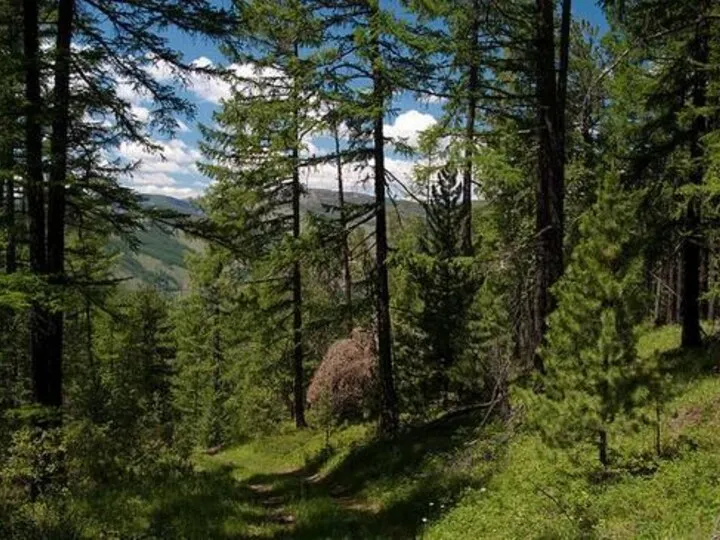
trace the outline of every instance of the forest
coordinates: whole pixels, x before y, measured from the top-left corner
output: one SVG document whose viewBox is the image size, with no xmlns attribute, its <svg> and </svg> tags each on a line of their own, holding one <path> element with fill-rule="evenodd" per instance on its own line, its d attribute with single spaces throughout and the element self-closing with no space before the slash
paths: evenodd
<svg viewBox="0 0 720 540">
<path fill-rule="evenodd" d="M 710 0 L 0 0 L 0 539 L 448 538 L 720 538 L 720 118 L 720 3 Z M 210 97 L 194 100 L 193 86 Z"/>
</svg>

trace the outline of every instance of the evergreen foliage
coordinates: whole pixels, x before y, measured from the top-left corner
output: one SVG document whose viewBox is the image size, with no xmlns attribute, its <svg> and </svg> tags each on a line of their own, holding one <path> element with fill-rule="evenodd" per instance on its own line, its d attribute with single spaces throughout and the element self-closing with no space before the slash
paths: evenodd
<svg viewBox="0 0 720 540">
<path fill-rule="evenodd" d="M 628 193 L 619 188 L 617 177 L 609 174 L 600 191 L 597 201 L 582 219 L 580 227 L 581 238 L 573 253 L 565 275 L 555 288 L 559 306 L 550 318 L 547 345 L 540 350 L 548 373 L 539 383 L 542 388 L 538 396 L 531 401 L 532 414 L 537 416 L 549 441 L 566 446 L 578 442 L 594 442 L 597 446 L 600 463 L 606 467 L 612 462 L 609 443 L 615 426 L 637 415 L 641 402 L 644 366 L 636 359 L 636 325 L 641 322 L 644 312 L 643 261 L 639 253 L 641 229 L 636 217 L 639 194 Z"/>
</svg>

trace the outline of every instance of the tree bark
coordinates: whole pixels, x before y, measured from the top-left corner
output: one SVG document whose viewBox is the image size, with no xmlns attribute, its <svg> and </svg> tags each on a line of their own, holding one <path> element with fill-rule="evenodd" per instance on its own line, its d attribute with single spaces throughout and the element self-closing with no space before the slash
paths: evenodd
<svg viewBox="0 0 720 540">
<path fill-rule="evenodd" d="M 555 307 L 555 300 L 550 290 L 563 273 L 564 201 L 564 142 L 565 108 L 569 51 L 570 0 L 563 0 L 563 16 L 560 41 L 560 67 L 557 79 L 555 68 L 554 0 L 536 0 L 537 27 L 536 46 L 536 75 L 537 119 L 539 134 L 538 157 L 538 180 L 536 192 L 536 295 L 534 319 L 537 347 L 541 344 L 546 331 L 547 317 Z M 535 366 L 540 373 L 545 373 L 543 361 L 536 353 Z"/>
<path fill-rule="evenodd" d="M 346 316 L 348 328 L 348 336 L 353 331 L 353 325 L 352 278 L 350 264 L 349 231 L 347 229 L 347 220 L 344 196 L 344 188 L 342 168 L 342 157 L 340 151 L 340 140 L 338 130 L 337 122 L 333 123 L 333 133 L 335 144 L 336 164 L 338 187 L 338 200 L 342 241 L 343 274 Z"/>
<path fill-rule="evenodd" d="M 300 201 L 302 193 L 300 181 L 299 160 L 299 150 L 300 140 L 298 120 L 298 112 L 294 111 L 294 136 L 292 152 L 292 205 L 293 221 L 294 257 L 292 273 L 293 303 L 293 349 L 294 383 L 293 389 L 294 397 L 294 414 L 296 427 L 303 428 L 307 426 L 305 418 L 305 402 L 303 356 L 302 291 L 302 284 L 301 269 L 297 247 L 300 236 Z M 294 52 L 295 60 L 299 55 L 298 42 L 294 42 Z M 297 96 L 293 97 L 297 100 Z"/>
<path fill-rule="evenodd" d="M 52 130 L 50 149 L 52 161 L 49 180 L 47 222 L 47 268 L 50 284 L 56 287 L 62 286 L 64 282 L 65 240 L 65 211 L 66 201 L 67 165 L 69 145 L 68 136 L 70 112 L 70 60 L 75 4 L 75 0 L 61 0 L 58 6 L 58 30 L 55 56 L 52 122 Z M 62 403 L 62 367 L 64 314 L 61 308 L 51 311 L 46 335 L 48 355 L 47 363 L 50 388 L 54 405 L 59 407 Z"/>
<path fill-rule="evenodd" d="M 468 37 L 468 54 L 467 111 L 465 141 L 465 160 L 463 174 L 462 197 L 463 216 L 461 236 L 462 240 L 462 253 L 466 256 L 472 256 L 473 252 L 472 229 L 472 195 L 473 163 L 475 147 L 475 131 L 477 104 L 477 89 L 479 82 L 478 49 L 478 34 L 480 29 L 479 16 L 479 0 L 473 0 L 472 11 L 472 22 Z"/>
<path fill-rule="evenodd" d="M 42 276 L 46 274 L 46 249 L 44 187 L 42 153 L 42 122 L 43 106 L 41 94 L 39 34 L 39 9 L 37 0 L 26 0 L 23 5 L 23 46 L 25 81 L 25 142 L 26 178 L 30 270 L 34 275 Z M 49 313 L 40 301 L 32 301 L 29 316 L 30 350 L 34 396 L 37 403 L 43 406 L 56 406 L 58 401 L 51 382 L 46 332 L 49 322 Z"/>
<path fill-rule="evenodd" d="M 372 65 L 374 119 L 373 138 L 375 208 L 375 229 L 376 255 L 375 259 L 376 287 L 376 310 L 378 342 L 378 371 L 381 389 L 379 432 L 385 435 L 393 435 L 397 432 L 399 420 L 397 399 L 393 380 L 391 322 L 389 306 L 389 288 L 387 262 L 388 252 L 385 196 L 386 180 L 384 153 L 384 113 L 388 96 L 388 91 L 383 70 L 379 38 L 379 8 L 374 0 L 371 4 L 370 24 L 371 28 L 370 58 Z"/>
<path fill-rule="evenodd" d="M 5 170 L 4 193 L 4 214 L 7 237 L 7 243 L 5 253 L 5 270 L 7 274 L 13 274 L 17 269 L 17 244 L 16 239 L 15 206 L 14 159 L 14 150 L 12 141 L 8 141 L 0 157 L 0 170 Z"/>
<path fill-rule="evenodd" d="M 7 274 L 14 274 L 17 269 L 17 237 L 15 197 L 15 149 L 18 143 L 16 139 L 15 130 L 17 126 L 16 117 L 11 116 L 6 129 L 7 140 L 0 156 L 0 169 L 5 171 L 6 175 L 2 187 L 4 191 L 4 209 L 7 240 L 5 255 L 5 269 Z M 21 37 L 17 27 L 19 22 L 17 18 L 22 10 L 20 2 L 16 0 L 10 3 L 11 15 L 9 19 L 8 40 L 8 49 L 13 58 L 18 56 L 22 45 L 19 41 Z M 11 83 L 14 89 L 16 81 L 14 79 Z"/>
<path fill-rule="evenodd" d="M 212 313 L 211 345 L 212 349 L 212 362 L 213 370 L 212 374 L 213 392 L 212 429 L 210 435 L 210 447 L 218 447 L 223 444 L 223 420 L 222 416 L 223 402 L 223 386 L 222 379 L 224 358 L 222 346 L 221 325 L 220 295 L 218 282 L 222 272 L 222 264 L 217 261 L 213 274 L 214 281 L 210 288 L 211 293 Z"/>
<path fill-rule="evenodd" d="M 682 251 L 682 272 L 683 280 L 681 310 L 682 328 L 682 346 L 686 348 L 699 347 L 702 343 L 700 321 L 699 299 L 700 293 L 700 256 L 701 236 L 700 227 L 701 221 L 700 202 L 696 195 L 692 195 L 687 208 L 684 223 L 685 235 Z M 696 113 L 691 130 L 690 152 L 692 167 L 689 182 L 694 186 L 698 186 L 702 183 L 705 172 L 703 161 L 704 154 L 701 140 L 707 131 L 707 120 L 703 111 L 707 100 L 707 77 L 705 70 L 709 57 L 707 30 L 707 23 L 703 20 L 697 24 L 695 45 L 692 53 L 695 66 L 694 81 L 692 95 L 692 105 Z"/>
</svg>

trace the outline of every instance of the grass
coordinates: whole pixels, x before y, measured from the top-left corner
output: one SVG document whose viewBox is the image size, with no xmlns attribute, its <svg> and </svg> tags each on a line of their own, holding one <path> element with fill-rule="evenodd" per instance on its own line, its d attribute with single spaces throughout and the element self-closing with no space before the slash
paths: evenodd
<svg viewBox="0 0 720 540">
<path fill-rule="evenodd" d="M 621 471 L 608 481 L 601 482 L 586 473 L 588 466 L 592 466 L 593 449 L 575 456 L 581 463 L 569 459 L 568 454 L 550 451 L 533 433 L 522 433 L 513 440 L 498 469 L 483 490 L 472 490 L 454 508 L 435 522 L 428 532 L 427 538 L 439 539 L 462 538 L 652 538 L 682 539 L 711 538 L 720 533 L 720 377 L 707 374 L 691 382 L 688 375 L 717 360 L 718 347 L 713 346 L 699 353 L 681 354 L 672 351 L 679 343 L 679 329 L 670 327 L 646 333 L 639 344 L 639 354 L 648 355 L 656 351 L 664 353 L 669 367 L 685 366 L 685 371 L 677 369 L 681 386 L 680 394 L 667 406 L 663 421 L 662 437 L 664 450 L 668 455 L 662 460 L 652 459 L 653 433 L 649 427 L 616 439 L 616 446 L 633 449 L 646 465 L 644 473 Z"/>
<path fill-rule="evenodd" d="M 662 421 L 663 458 L 652 456 L 654 430 L 649 425 L 614 440 L 616 446 L 629 449 L 625 459 L 637 460 L 636 466 L 616 471 L 601 481 L 593 471 L 595 450 L 576 449 L 574 453 L 552 451 L 520 424 L 508 426 L 496 423 L 480 428 L 482 414 L 470 412 L 442 418 L 424 426 L 408 429 L 392 442 L 375 439 L 370 426 L 350 426 L 333 433 L 328 448 L 324 432 L 291 430 L 247 442 L 212 456 L 198 455 L 192 472 L 103 493 L 74 504 L 71 512 L 83 526 L 80 532 L 66 537 L 105 538 L 229 538 L 348 539 L 399 538 L 451 539 L 473 538 L 634 538 L 681 539 L 710 538 L 720 532 L 720 378 L 706 367 L 718 359 L 717 345 L 689 355 L 677 352 L 678 328 L 665 328 L 648 332 L 640 342 L 640 355 L 663 353 L 668 373 L 673 373 L 679 384 L 677 396 L 667 405 Z"/>
</svg>

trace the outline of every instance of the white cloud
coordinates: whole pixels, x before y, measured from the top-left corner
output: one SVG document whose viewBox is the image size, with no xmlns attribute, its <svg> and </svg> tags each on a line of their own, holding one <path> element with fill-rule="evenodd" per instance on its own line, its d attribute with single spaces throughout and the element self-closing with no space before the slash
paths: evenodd
<svg viewBox="0 0 720 540">
<path fill-rule="evenodd" d="M 118 149 L 118 155 L 128 161 L 139 163 L 136 169 L 125 180 L 125 184 L 141 192 L 163 194 L 178 197 L 187 197 L 198 196 L 207 182 L 202 182 L 195 163 L 201 158 L 200 151 L 177 138 L 165 141 L 153 141 L 159 147 L 159 151 L 152 151 L 137 143 L 131 142 L 123 142 Z"/>
<path fill-rule="evenodd" d="M 159 147 L 159 151 L 152 151 L 135 142 L 122 142 L 118 150 L 119 155 L 132 162 L 141 161 L 138 171 L 147 172 L 171 172 L 186 173 L 195 171 L 195 164 L 201 157 L 199 150 L 178 139 L 172 139 L 168 141 L 153 141 Z"/>
<path fill-rule="evenodd" d="M 134 117 L 142 122 L 148 122 L 150 115 L 150 110 L 146 107 L 139 105 L 131 104 L 131 112 Z"/>
<path fill-rule="evenodd" d="M 417 100 L 419 103 L 426 104 L 442 104 L 447 102 L 447 98 L 439 96 L 423 94 L 423 95 L 419 96 Z"/>
<path fill-rule="evenodd" d="M 159 194 L 181 199 L 194 198 L 202 195 L 202 190 L 189 187 L 173 186 L 144 186 L 138 189 L 141 193 L 150 194 Z"/>
<path fill-rule="evenodd" d="M 385 125 L 385 132 L 386 136 L 402 141 L 412 146 L 416 146 L 421 132 L 435 125 L 437 121 L 432 115 L 419 112 L 413 108 L 398 115 L 393 124 Z"/>
<path fill-rule="evenodd" d="M 363 192 L 369 192 L 373 190 L 373 164 L 372 160 L 363 165 L 351 163 L 344 164 L 342 169 L 344 189 L 348 191 Z M 337 190 L 337 170 L 335 165 L 331 163 L 325 163 L 314 167 L 305 168 L 302 174 L 302 178 L 308 188 Z M 400 180 L 405 186 L 410 187 L 413 175 L 414 161 L 393 159 L 386 159 L 386 169 Z M 402 193 L 401 186 L 390 186 L 395 192 Z"/>
</svg>

